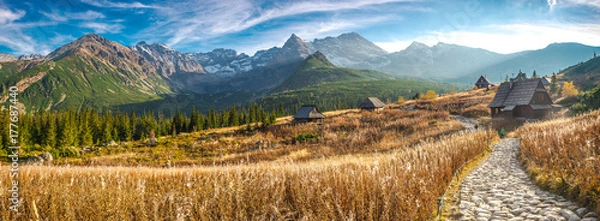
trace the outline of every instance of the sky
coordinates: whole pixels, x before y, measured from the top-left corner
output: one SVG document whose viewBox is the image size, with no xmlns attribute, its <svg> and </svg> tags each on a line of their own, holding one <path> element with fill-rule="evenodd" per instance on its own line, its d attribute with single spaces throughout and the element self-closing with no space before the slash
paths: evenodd
<svg viewBox="0 0 600 221">
<path fill-rule="evenodd" d="M 281 46 L 294 33 L 306 41 L 355 31 L 390 53 L 404 49 L 414 41 L 422 42 L 430 46 L 442 42 L 486 49 L 497 53 L 510 53 L 543 48 L 554 42 L 576 42 L 593 46 L 600 46 L 600 0 L 496 0 L 492 1 L 474 0 L 318 0 L 286 0 L 278 1 L 256 0 L 171 0 L 167 1 L 103 0 L 0 0 L 0 52 L 17 55 L 36 53 L 46 55 L 61 46 L 89 33 L 94 33 L 127 46 L 132 46 L 143 40 L 149 43 L 161 43 L 183 52 L 209 52 L 216 48 L 229 48 L 252 56 L 256 51 Z"/>
</svg>

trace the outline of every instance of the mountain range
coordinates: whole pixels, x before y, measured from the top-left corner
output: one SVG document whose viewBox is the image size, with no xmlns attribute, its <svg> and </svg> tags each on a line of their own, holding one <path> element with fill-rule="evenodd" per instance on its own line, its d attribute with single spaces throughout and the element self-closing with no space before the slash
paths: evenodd
<svg viewBox="0 0 600 221">
<path fill-rule="evenodd" d="M 4 90 L 7 85 L 19 85 L 25 106 L 31 110 L 56 109 L 89 106 L 102 108 L 148 102 L 186 95 L 213 97 L 217 94 L 243 93 L 245 99 L 255 99 L 274 93 L 330 82 L 348 81 L 391 80 L 408 77 L 437 81 L 442 80 L 470 85 L 480 75 L 487 75 L 490 80 L 499 82 L 506 76 L 521 70 L 528 72 L 535 70 L 540 75 L 548 75 L 570 65 L 589 59 L 599 48 L 573 43 L 555 43 L 543 49 L 509 54 L 500 54 L 481 49 L 442 43 L 430 47 L 416 41 L 404 50 L 391 54 L 354 32 L 308 42 L 293 34 L 282 46 L 259 51 L 252 56 L 229 49 L 219 48 L 207 53 L 182 53 L 163 44 L 141 42 L 133 46 L 124 46 L 94 34 L 88 34 L 55 50 L 46 56 L 36 54 L 20 56 L 0 54 L 0 76 Z"/>
</svg>

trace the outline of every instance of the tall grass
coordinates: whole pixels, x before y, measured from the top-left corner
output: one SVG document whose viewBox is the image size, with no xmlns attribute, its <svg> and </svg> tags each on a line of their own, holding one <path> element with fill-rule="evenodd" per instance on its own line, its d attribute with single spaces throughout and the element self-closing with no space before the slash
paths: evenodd
<svg viewBox="0 0 600 221">
<path fill-rule="evenodd" d="M 57 160 L 55 164 L 66 165 L 139 166 L 163 166 L 167 164 L 167 159 L 172 165 L 179 166 L 208 165 L 221 165 L 247 163 L 251 163 L 289 159 L 296 161 L 303 161 L 346 154 L 369 153 L 387 151 L 400 147 L 413 145 L 426 138 L 443 136 L 463 129 L 462 125 L 456 120 L 452 120 L 447 112 L 388 110 L 380 112 L 348 111 L 330 116 L 321 124 L 287 124 L 272 125 L 266 128 L 246 131 L 243 126 L 240 130 L 216 131 L 207 131 L 180 135 L 176 138 L 168 137 L 159 138 L 157 147 L 148 147 L 140 142 L 134 142 L 130 146 L 110 147 L 86 154 L 78 158 L 63 159 Z M 306 139 L 297 139 L 308 135 L 316 138 Z M 298 155 L 299 150 L 304 154 Z M 259 148 L 258 142 L 262 143 Z"/>
<path fill-rule="evenodd" d="M 572 118 L 554 120 L 540 123 L 528 124 L 518 130 L 514 133 L 521 138 L 520 157 L 531 174 L 539 184 L 553 191 L 577 200 L 581 203 L 600 212 L 600 111 L 595 111 L 584 115 Z"/>
<path fill-rule="evenodd" d="M 345 155 L 302 162 L 279 161 L 263 162 L 253 164 L 180 168 L 112 167 L 24 166 L 20 168 L 19 187 L 23 202 L 18 215 L 8 210 L 0 210 L 0 220 L 58 220 L 62 221 L 77 220 L 185 220 L 426 220 L 437 207 L 437 199 L 450 182 L 454 170 L 465 162 L 484 151 L 489 139 L 485 132 L 462 132 L 439 140 L 430 139 L 410 148 L 400 148 L 384 153 Z M 0 178 L 2 188 L 9 188 L 9 173 L 4 173 Z M 1 199 L 0 207 L 7 208 L 9 201 Z M 7 191 L 0 191 L 0 198 L 7 198 Z M 9 167 L 0 167 L 0 170 L 8 171 Z"/>
</svg>

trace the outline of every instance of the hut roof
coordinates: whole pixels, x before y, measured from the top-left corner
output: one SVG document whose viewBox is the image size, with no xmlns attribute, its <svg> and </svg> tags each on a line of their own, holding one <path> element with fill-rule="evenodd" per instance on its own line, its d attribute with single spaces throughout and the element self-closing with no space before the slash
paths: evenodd
<svg viewBox="0 0 600 221">
<path fill-rule="evenodd" d="M 527 79 L 525 80 L 515 81 L 502 83 L 499 87 L 494 98 L 488 107 L 507 107 L 525 105 L 529 105 L 536 91 L 546 92 L 545 88 L 544 88 L 540 79 Z"/>
<path fill-rule="evenodd" d="M 543 77 L 541 78 L 540 78 L 542 82 L 543 85 L 546 86 L 550 85 L 551 83 L 551 78 L 549 77 Z"/>
<path fill-rule="evenodd" d="M 306 106 L 302 106 L 299 110 L 294 116 L 293 118 L 296 119 L 322 119 L 326 117 L 321 113 L 319 111 L 317 107 L 313 105 L 304 105 Z"/>
<path fill-rule="evenodd" d="M 477 82 L 476 81 L 475 85 L 491 85 L 490 81 L 488 80 L 486 76 L 482 75 L 481 75 Z"/>
<path fill-rule="evenodd" d="M 385 104 L 376 97 L 368 97 L 360 106 L 361 109 L 370 108 L 380 108 L 385 107 Z"/>
</svg>

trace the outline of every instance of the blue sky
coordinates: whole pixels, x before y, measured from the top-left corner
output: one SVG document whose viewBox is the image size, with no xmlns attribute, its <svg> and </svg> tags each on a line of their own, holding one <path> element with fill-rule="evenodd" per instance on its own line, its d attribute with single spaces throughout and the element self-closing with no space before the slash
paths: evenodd
<svg viewBox="0 0 600 221">
<path fill-rule="evenodd" d="M 600 0 L 498 0 L 494 1 L 472 0 L 449 1 L 445 0 L 332 0 L 328 1 L 300 0 L 271 1 L 257 0 L 173 0 L 169 1 L 101 0 L 0 0 L 0 52 L 15 54 L 38 53 L 47 54 L 55 49 L 88 33 L 95 33 L 127 46 L 134 45 L 140 41 L 163 43 L 182 52 L 206 52 L 216 48 L 229 48 L 252 55 L 258 50 L 282 45 L 293 32 L 307 41 L 354 31 L 360 34 L 389 52 L 402 50 L 415 40 L 432 46 L 439 42 L 451 43 L 506 53 L 542 48 L 553 42 L 576 42 L 600 47 Z"/>
</svg>

